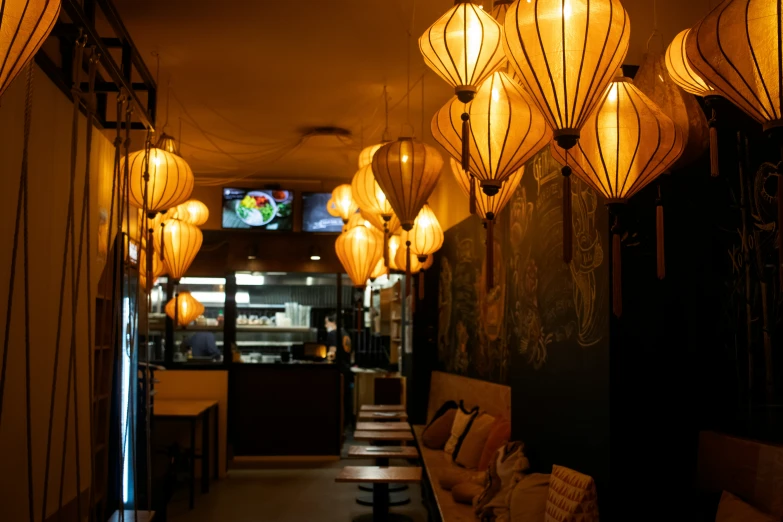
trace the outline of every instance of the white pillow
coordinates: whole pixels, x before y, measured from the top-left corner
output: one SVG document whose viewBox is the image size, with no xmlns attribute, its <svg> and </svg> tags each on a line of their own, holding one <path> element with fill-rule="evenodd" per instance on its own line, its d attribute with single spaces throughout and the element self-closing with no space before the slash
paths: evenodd
<svg viewBox="0 0 783 522">
<path fill-rule="evenodd" d="M 478 406 L 469 411 L 466 410 L 461 400 L 452 425 L 450 438 L 446 443 L 444 449 L 444 453 L 451 455 L 459 449 L 462 439 L 469 429 L 473 421 L 478 414 Z"/>
</svg>

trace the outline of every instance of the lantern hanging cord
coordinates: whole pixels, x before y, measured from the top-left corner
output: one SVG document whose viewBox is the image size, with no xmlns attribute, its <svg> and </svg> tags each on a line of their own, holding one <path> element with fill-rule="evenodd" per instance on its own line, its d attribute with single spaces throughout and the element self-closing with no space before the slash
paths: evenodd
<svg viewBox="0 0 783 522">
<path fill-rule="evenodd" d="M 657 15 L 657 0 L 653 0 L 652 4 L 653 6 L 653 30 L 648 39 L 646 43 L 646 48 L 649 52 L 650 43 L 655 36 L 662 37 L 658 30 Z"/>
<path fill-rule="evenodd" d="M 410 107 L 411 87 L 411 50 L 413 31 L 415 23 L 416 5 L 416 0 L 413 0 L 410 25 L 408 30 L 407 51 L 407 92 L 406 96 L 407 106 L 407 111 L 406 116 L 407 124 L 411 130 L 411 134 L 413 134 L 413 127 L 411 123 Z"/>
</svg>

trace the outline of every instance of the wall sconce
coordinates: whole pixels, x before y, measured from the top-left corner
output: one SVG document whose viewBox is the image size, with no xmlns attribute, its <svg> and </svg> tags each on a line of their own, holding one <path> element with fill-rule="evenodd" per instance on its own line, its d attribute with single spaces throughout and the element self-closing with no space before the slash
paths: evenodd
<svg viewBox="0 0 783 522">
<path fill-rule="evenodd" d="M 313 245 L 310 249 L 310 260 L 315 261 L 320 261 L 321 259 L 321 252 L 320 247 L 316 246 L 318 245 Z"/>
</svg>

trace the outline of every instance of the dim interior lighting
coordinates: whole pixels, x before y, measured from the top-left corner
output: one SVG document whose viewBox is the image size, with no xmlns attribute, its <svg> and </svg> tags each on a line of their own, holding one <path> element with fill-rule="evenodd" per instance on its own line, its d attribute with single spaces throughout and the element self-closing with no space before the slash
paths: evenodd
<svg viewBox="0 0 783 522">
<path fill-rule="evenodd" d="M 318 255 L 311 255 L 310 258 L 313 261 L 320 261 L 321 259 L 322 258 Z"/>
<path fill-rule="evenodd" d="M 321 259 L 321 253 L 320 249 L 321 248 L 316 245 L 312 245 L 310 249 L 310 260 L 315 261 L 320 261 Z"/>
<path fill-rule="evenodd" d="M 241 286 L 260 285 L 264 285 L 265 279 L 264 275 L 260 275 L 242 274 L 238 273 L 236 276 L 236 284 Z"/>
<path fill-rule="evenodd" d="M 250 245 L 247 250 L 247 259 L 249 260 L 253 260 L 257 259 L 257 249 L 255 245 Z"/>
</svg>

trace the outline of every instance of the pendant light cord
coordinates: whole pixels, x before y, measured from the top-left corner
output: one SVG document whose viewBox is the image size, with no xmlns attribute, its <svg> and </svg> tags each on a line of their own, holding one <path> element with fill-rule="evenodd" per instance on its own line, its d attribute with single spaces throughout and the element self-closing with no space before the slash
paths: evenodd
<svg viewBox="0 0 783 522">
<path fill-rule="evenodd" d="M 410 129 L 411 137 L 415 134 L 414 128 L 411 122 L 410 104 L 411 92 L 411 51 L 413 31 L 415 23 L 416 5 L 416 0 L 413 0 L 410 25 L 408 30 L 407 49 L 407 88 L 406 101 L 407 105 L 406 122 Z"/>
</svg>

